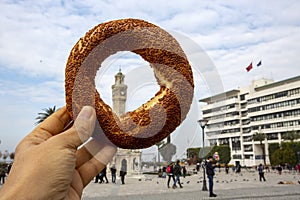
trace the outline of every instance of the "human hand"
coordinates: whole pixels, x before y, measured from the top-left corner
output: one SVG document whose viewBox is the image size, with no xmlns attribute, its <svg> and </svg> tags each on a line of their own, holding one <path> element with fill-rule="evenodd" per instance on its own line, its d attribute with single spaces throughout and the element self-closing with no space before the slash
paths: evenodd
<svg viewBox="0 0 300 200">
<path fill-rule="evenodd" d="M 95 126 L 96 116 L 94 109 L 89 106 L 85 106 L 78 115 L 73 125 L 70 129 L 64 130 L 71 120 L 71 118 L 65 107 L 60 109 L 49 117 L 22 140 L 17 147 L 13 166 L 6 182 L 3 186 L 0 192 L 1 199 L 80 199 L 81 197 L 83 188 L 102 170 L 111 159 L 116 151 L 116 147 L 105 138 L 98 140 L 91 139 L 80 148 L 79 147 L 90 138 L 94 131 Z"/>
</svg>

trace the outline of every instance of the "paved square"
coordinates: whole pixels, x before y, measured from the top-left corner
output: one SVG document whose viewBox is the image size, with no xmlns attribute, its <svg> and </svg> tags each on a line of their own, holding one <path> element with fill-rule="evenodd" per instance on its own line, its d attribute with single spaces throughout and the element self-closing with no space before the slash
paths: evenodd
<svg viewBox="0 0 300 200">
<path fill-rule="evenodd" d="M 175 189 L 167 188 L 167 179 L 148 175 L 143 176 L 141 180 L 137 177 L 126 177 L 125 181 L 126 185 L 120 185 L 120 178 L 117 179 L 117 184 L 100 184 L 91 182 L 84 191 L 83 196 L 83 200 L 105 199 L 108 197 L 112 200 L 140 199 L 144 200 L 165 199 L 179 200 L 184 199 L 190 200 L 197 199 L 212 199 L 208 197 L 208 192 L 201 191 L 202 185 L 202 173 L 200 173 L 180 179 L 183 184 L 183 189 L 177 188 Z M 244 170 L 239 174 L 231 172 L 226 175 L 223 169 L 221 172 L 217 172 L 214 181 L 214 191 L 219 196 L 215 199 L 300 199 L 300 184 L 297 182 L 300 181 L 300 175 L 293 172 L 290 173 L 286 171 L 281 175 L 279 175 L 275 172 L 265 172 L 266 182 L 259 182 L 257 170 L 252 172 Z M 278 184 L 279 182 L 288 183 L 294 183 L 292 184 Z"/>
</svg>

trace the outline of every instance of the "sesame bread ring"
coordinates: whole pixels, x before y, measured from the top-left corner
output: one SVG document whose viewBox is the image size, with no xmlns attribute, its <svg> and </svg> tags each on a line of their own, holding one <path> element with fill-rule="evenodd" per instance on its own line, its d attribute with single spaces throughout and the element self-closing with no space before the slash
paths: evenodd
<svg viewBox="0 0 300 200">
<path fill-rule="evenodd" d="M 119 147 L 127 149 L 140 149 L 149 147 L 164 139 L 176 129 L 186 117 L 192 103 L 194 86 L 192 71 L 186 56 L 179 44 L 171 35 L 162 29 L 155 25 L 145 21 L 137 19 L 121 19 L 100 24 L 89 31 L 77 42 L 71 51 L 66 65 L 65 76 L 65 88 L 67 109 L 71 116 L 75 119 L 82 107 L 86 105 L 92 106 L 95 108 L 100 127 L 109 140 L 114 144 Z M 160 89 L 153 98 L 135 110 L 118 117 L 112 110 L 101 98 L 99 93 L 95 88 L 95 79 L 96 73 L 105 59 L 120 51 L 130 51 L 139 55 L 151 66 Z"/>
</svg>

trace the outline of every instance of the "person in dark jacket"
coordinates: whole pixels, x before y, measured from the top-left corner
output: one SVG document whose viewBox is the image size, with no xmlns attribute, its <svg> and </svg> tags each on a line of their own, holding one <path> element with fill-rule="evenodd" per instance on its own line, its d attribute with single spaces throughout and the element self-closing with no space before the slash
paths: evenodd
<svg viewBox="0 0 300 200">
<path fill-rule="evenodd" d="M 265 177 L 264 176 L 264 168 L 262 164 L 261 163 L 258 167 L 259 179 L 261 182 L 262 180 L 266 181 Z"/>
<path fill-rule="evenodd" d="M 213 163 L 213 158 L 214 157 L 210 156 L 208 157 L 208 161 L 206 165 L 206 172 L 208 177 L 209 183 L 209 197 L 216 197 L 217 195 L 213 193 L 213 178 L 215 174 L 214 170 L 215 166 Z"/>
<path fill-rule="evenodd" d="M 100 182 L 99 183 L 105 182 L 104 181 L 105 178 L 106 183 L 109 183 L 107 177 L 107 168 L 105 165 L 105 167 L 101 172 Z"/>
<path fill-rule="evenodd" d="M 175 177 L 175 181 L 173 185 L 173 189 L 177 188 L 176 187 L 176 183 L 179 183 L 177 184 L 181 187 L 179 188 L 183 188 L 183 186 L 181 184 L 180 179 L 182 167 L 180 166 L 180 162 L 178 159 L 173 169 L 173 172 Z"/>
<path fill-rule="evenodd" d="M 175 183 L 175 179 L 173 171 L 174 165 L 173 161 L 172 163 L 170 163 L 167 167 L 166 171 L 168 176 L 167 187 L 170 188 L 170 182 L 172 178 L 173 181 L 173 185 Z"/>
<path fill-rule="evenodd" d="M 120 173 L 121 181 L 122 184 L 125 184 L 125 177 L 127 173 L 127 161 L 128 160 L 124 159 L 122 161 Z"/>
<path fill-rule="evenodd" d="M 116 183 L 116 171 L 117 171 L 115 166 L 114 163 L 110 169 L 112 178 L 112 183 Z"/>
</svg>

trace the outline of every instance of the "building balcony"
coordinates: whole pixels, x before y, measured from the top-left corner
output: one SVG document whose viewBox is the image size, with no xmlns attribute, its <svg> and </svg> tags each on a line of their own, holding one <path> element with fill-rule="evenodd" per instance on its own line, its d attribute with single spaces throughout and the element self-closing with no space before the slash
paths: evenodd
<svg viewBox="0 0 300 200">
<path fill-rule="evenodd" d="M 282 107 L 279 107 L 271 109 L 266 110 L 262 110 L 254 112 L 248 112 L 248 116 L 251 117 L 260 115 L 273 114 L 271 113 L 282 112 L 290 110 L 299 109 L 300 109 L 300 104 L 295 104 L 293 105 L 286 106 Z"/>
<path fill-rule="evenodd" d="M 221 101 L 209 104 L 202 107 L 202 110 L 207 110 L 219 108 L 226 107 L 226 105 L 235 104 L 235 103 L 239 103 L 239 100 L 236 98 L 231 98 L 229 99 L 228 99 Z"/>
<path fill-rule="evenodd" d="M 251 126 L 257 126 L 262 125 L 275 123 L 280 122 L 287 122 L 293 120 L 293 121 L 296 120 L 300 120 L 300 115 L 296 116 L 293 116 L 283 117 L 270 119 L 264 120 L 255 121 L 251 121 Z"/>
<path fill-rule="evenodd" d="M 226 117 L 223 117 L 215 119 L 209 119 L 209 123 L 211 124 L 223 122 L 235 120 L 239 119 L 239 117 L 237 114 L 236 116 L 232 116 L 228 117 L 230 116 Z M 203 115 L 204 118 L 208 118 L 207 117 Z"/>
<path fill-rule="evenodd" d="M 206 128 L 206 132 L 211 132 L 220 131 L 224 131 L 234 129 L 240 129 L 240 124 L 237 124 L 233 125 L 221 125 L 214 127 L 208 127 Z M 236 132 L 238 131 L 233 131 Z"/>
<path fill-rule="evenodd" d="M 206 133 L 206 139 L 214 139 L 227 138 L 236 137 L 240 137 L 240 132 L 235 132 L 231 133 L 222 133 L 214 134 Z"/>
<path fill-rule="evenodd" d="M 298 99 L 300 98 L 300 94 L 295 94 L 295 95 L 280 97 L 282 98 L 277 98 L 266 101 L 264 101 L 248 104 L 248 109 L 251 108 L 255 107 L 260 106 L 271 104 L 279 102 L 292 100 L 294 99 Z M 254 98 L 252 97 L 251 97 L 252 99 Z"/>
<path fill-rule="evenodd" d="M 239 109 L 236 107 L 232 108 L 219 110 L 213 112 L 205 113 L 203 110 L 203 118 L 207 118 L 216 116 L 221 115 L 227 115 L 226 117 L 230 117 L 231 116 L 227 116 L 232 114 L 230 113 L 239 113 Z M 239 116 L 238 114 L 237 116 Z"/>
</svg>

